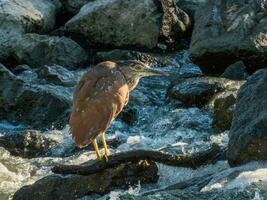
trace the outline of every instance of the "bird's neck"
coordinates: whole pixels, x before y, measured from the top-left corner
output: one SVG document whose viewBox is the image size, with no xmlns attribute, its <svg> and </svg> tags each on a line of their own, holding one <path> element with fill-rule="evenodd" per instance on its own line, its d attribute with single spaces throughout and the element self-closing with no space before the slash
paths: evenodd
<svg viewBox="0 0 267 200">
<path fill-rule="evenodd" d="M 132 76 L 127 75 L 127 73 L 124 73 L 124 72 L 123 68 L 118 68 L 118 69 L 122 74 L 128 86 L 129 90 L 130 91 L 131 91 L 136 87 L 138 83 L 140 78 L 139 78 Z"/>
<path fill-rule="evenodd" d="M 137 85 L 139 81 L 139 79 L 131 79 L 133 80 L 128 80 L 127 83 L 129 90 L 132 91 Z"/>
</svg>

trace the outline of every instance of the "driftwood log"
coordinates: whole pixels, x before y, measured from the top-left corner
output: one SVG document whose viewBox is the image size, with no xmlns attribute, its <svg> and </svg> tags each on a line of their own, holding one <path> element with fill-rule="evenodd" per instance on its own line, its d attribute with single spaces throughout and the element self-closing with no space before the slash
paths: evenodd
<svg viewBox="0 0 267 200">
<path fill-rule="evenodd" d="M 104 161 L 97 161 L 93 164 L 89 165 L 57 165 L 51 170 L 55 173 L 60 174 L 68 174 L 87 175 L 94 174 L 102 171 L 106 169 L 117 167 L 121 164 L 131 162 L 137 162 L 143 160 L 148 160 L 168 165 L 180 167 L 187 167 L 195 169 L 200 166 L 210 163 L 214 161 L 219 157 L 221 153 L 221 149 L 217 144 L 213 144 L 210 149 L 205 151 L 193 154 L 187 154 L 175 155 L 152 150 L 136 150 L 114 154 L 109 156 L 108 162 Z"/>
</svg>

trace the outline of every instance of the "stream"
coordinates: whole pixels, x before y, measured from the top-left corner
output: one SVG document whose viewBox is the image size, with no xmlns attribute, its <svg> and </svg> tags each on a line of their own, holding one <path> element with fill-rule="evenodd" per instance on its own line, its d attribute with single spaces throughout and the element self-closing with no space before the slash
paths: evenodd
<svg viewBox="0 0 267 200">
<path fill-rule="evenodd" d="M 217 133 L 213 130 L 212 123 L 213 119 L 212 114 L 207 108 L 200 109 L 195 107 L 189 108 L 182 108 L 177 106 L 177 103 L 167 98 L 167 89 L 170 83 L 169 79 L 161 78 L 147 78 L 142 80 L 135 90 L 131 93 L 128 107 L 136 112 L 134 122 L 130 125 L 124 122 L 119 118 L 114 120 L 107 133 L 107 139 L 116 138 L 124 142 L 116 148 L 111 149 L 111 153 L 126 151 L 134 149 L 150 149 L 163 150 L 172 153 L 177 153 L 181 154 L 202 151 L 210 147 L 211 143 L 216 143 L 223 147 L 227 146 L 228 139 L 227 132 Z M 72 154 L 68 152 L 73 148 L 74 144 L 68 132 L 69 128 L 67 124 L 62 130 L 49 130 L 42 132 L 43 135 L 58 142 L 58 146 L 54 147 L 52 156 L 32 158 L 31 159 L 12 156 L 6 149 L 0 146 L 0 200 L 11 199 L 14 192 L 24 185 L 28 185 L 33 183 L 39 179 L 52 173 L 50 169 L 56 164 L 79 164 L 95 158 L 95 153 L 87 148 Z M 216 189 L 225 190 L 236 188 L 242 189 L 254 183 L 261 181 L 267 181 L 267 177 L 262 175 L 267 174 L 267 164 L 263 162 L 254 162 L 235 168 L 230 168 L 226 160 L 221 160 L 216 163 L 200 167 L 196 170 L 174 167 L 158 164 L 160 177 L 158 182 L 154 184 L 138 186 L 125 190 L 117 190 L 103 196 L 99 196 L 93 197 L 89 196 L 82 198 L 83 200 L 90 199 L 119 199 L 121 195 L 127 195 L 134 196 L 157 190 L 166 188 L 168 186 L 197 177 L 204 177 L 212 174 L 212 179 L 200 191 L 211 191 Z M 173 74 L 178 73 L 182 74 L 185 73 L 201 74 L 200 69 L 189 61 L 187 51 L 183 51 L 172 56 L 172 64 L 159 69 Z M 11 134 L 16 130 L 22 130 L 30 128 L 23 124 L 15 125 L 7 121 L 1 121 L 0 126 L 0 135 Z M 259 193 L 254 193 L 255 199 L 263 199 Z M 235 172 L 241 172 L 236 176 L 228 177 Z M 75 72 L 80 76 L 85 70 Z M 66 95 L 70 94 L 66 91 Z"/>
</svg>

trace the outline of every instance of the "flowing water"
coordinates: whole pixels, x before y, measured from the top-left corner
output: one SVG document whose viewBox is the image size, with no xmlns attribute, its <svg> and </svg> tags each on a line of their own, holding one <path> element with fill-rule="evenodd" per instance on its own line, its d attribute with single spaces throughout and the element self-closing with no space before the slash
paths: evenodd
<svg viewBox="0 0 267 200">
<path fill-rule="evenodd" d="M 131 126 L 126 124 L 120 119 L 116 119 L 112 124 L 107 134 L 107 138 L 119 138 L 124 142 L 116 148 L 111 150 L 112 153 L 134 149 L 163 149 L 172 153 L 180 153 L 195 152 L 205 150 L 214 142 L 222 146 L 226 146 L 228 141 L 227 132 L 215 134 L 212 125 L 212 116 L 209 110 L 194 108 L 177 108 L 176 103 L 168 99 L 166 94 L 167 88 L 170 83 L 168 79 L 160 78 L 148 78 L 142 80 L 138 86 L 131 94 L 130 99 L 129 107 L 137 111 L 137 118 L 135 123 Z M 29 159 L 12 156 L 5 148 L 0 147 L 0 200 L 11 198 L 13 193 L 22 186 L 30 184 L 43 177 L 51 174 L 50 168 L 58 163 L 71 164 L 78 164 L 95 158 L 95 153 L 88 149 L 78 152 L 66 156 L 66 152 L 73 148 L 74 144 L 68 133 L 68 125 L 62 130 L 49 130 L 42 134 L 59 142 L 53 150 L 52 156 L 48 157 L 35 158 Z M 159 164 L 159 173 L 160 177 L 158 183 L 153 185 L 141 186 L 124 191 L 113 191 L 100 199 L 110 198 L 111 199 L 116 199 L 122 194 L 128 193 L 134 195 L 166 187 L 170 185 L 196 177 L 201 177 L 206 175 L 213 174 L 213 178 L 206 186 L 202 188 L 202 191 L 210 191 L 214 189 L 220 189 L 225 190 L 235 188 L 243 188 L 246 186 L 259 181 L 267 181 L 267 164 L 255 162 L 236 168 L 229 168 L 227 161 L 218 161 L 217 163 L 201 167 L 196 170 L 185 168 L 170 167 L 165 165 Z M 202 74 L 198 67 L 189 62 L 186 50 L 173 56 L 172 64 L 160 69 L 163 71 L 168 71 L 172 73 L 189 73 Z M 16 130 L 22 130 L 26 128 L 25 125 L 13 125 L 6 121 L 0 122 L 0 135 L 11 134 Z M 228 175 L 238 171 L 242 173 L 229 181 Z M 76 73 L 81 75 L 84 70 Z M 82 199 L 90 199 L 90 197 L 86 197 Z"/>
</svg>

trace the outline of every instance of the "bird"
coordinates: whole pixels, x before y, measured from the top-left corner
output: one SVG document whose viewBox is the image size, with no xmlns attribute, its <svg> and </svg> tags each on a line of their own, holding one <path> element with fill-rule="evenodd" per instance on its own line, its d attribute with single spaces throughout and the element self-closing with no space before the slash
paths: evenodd
<svg viewBox="0 0 267 200">
<path fill-rule="evenodd" d="M 105 133 L 113 120 L 114 120 L 127 104 L 129 99 L 129 94 L 137 85 L 141 78 L 151 76 L 165 76 L 168 74 L 153 69 L 143 62 L 135 60 L 124 60 L 120 61 L 105 61 L 98 64 L 90 71 L 86 72 L 81 78 L 75 88 L 73 96 L 73 103 L 69 121 L 70 129 L 70 133 L 76 144 L 80 148 L 86 147 L 91 143 L 96 153 L 97 160 L 103 160 L 98 147 L 97 138 L 99 135 L 104 148 L 104 156 L 107 162 L 108 160 L 109 152 L 105 138 Z"/>
</svg>

